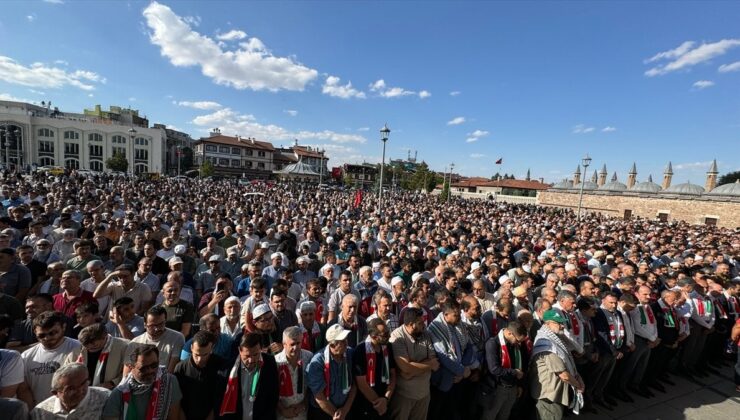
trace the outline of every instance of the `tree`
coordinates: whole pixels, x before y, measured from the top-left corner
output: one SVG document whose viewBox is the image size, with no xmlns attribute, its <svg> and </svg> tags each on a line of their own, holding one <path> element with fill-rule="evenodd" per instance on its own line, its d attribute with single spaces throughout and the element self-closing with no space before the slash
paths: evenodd
<svg viewBox="0 0 740 420">
<path fill-rule="evenodd" d="M 718 182 L 718 186 L 724 184 L 733 183 L 740 179 L 740 171 L 734 171 L 736 172 L 731 172 L 726 174 L 719 178 Z"/>
<path fill-rule="evenodd" d="M 496 172 L 491 178 L 491 180 L 495 180 L 493 181 L 499 180 L 499 179 L 501 176 L 499 172 Z"/>
<path fill-rule="evenodd" d="M 345 173 L 342 179 L 343 182 L 345 187 L 352 187 L 354 184 L 354 182 L 352 178 L 349 173 Z"/>
<path fill-rule="evenodd" d="M 207 177 L 212 176 L 214 172 L 214 168 L 212 162 L 208 160 L 207 160 L 203 162 L 199 169 L 201 178 L 202 177 Z"/>
<path fill-rule="evenodd" d="M 106 166 L 109 170 L 114 171 L 123 172 L 127 172 L 129 164 L 124 154 L 120 153 L 115 153 L 113 156 L 106 160 Z"/>
</svg>

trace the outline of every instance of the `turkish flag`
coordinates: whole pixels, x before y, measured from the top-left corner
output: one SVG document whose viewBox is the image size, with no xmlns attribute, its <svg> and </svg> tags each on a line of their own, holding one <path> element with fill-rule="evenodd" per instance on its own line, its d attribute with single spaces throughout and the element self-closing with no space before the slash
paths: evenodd
<svg viewBox="0 0 740 420">
<path fill-rule="evenodd" d="M 292 380 L 290 373 L 289 366 L 286 364 L 280 366 L 279 371 L 279 380 L 280 384 L 279 391 L 279 397 L 289 397 L 293 395 L 293 391 Z"/>
<path fill-rule="evenodd" d="M 367 365 L 367 371 L 366 375 L 367 377 L 367 381 L 371 387 L 375 385 L 375 373 L 376 355 L 374 351 L 370 350 L 370 351 L 366 353 Z"/>
<path fill-rule="evenodd" d="M 504 159 L 500 158 L 494 163 L 497 164 L 502 164 L 503 160 Z"/>
</svg>

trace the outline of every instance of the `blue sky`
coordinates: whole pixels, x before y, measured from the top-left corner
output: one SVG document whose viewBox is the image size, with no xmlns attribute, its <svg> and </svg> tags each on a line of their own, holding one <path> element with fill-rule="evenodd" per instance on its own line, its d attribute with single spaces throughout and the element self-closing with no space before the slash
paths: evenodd
<svg viewBox="0 0 740 420">
<path fill-rule="evenodd" d="M 325 148 L 333 164 L 380 160 L 382 149 L 378 131 L 386 121 L 392 131 L 385 156 L 403 159 L 409 149 L 440 172 L 453 161 L 458 174 L 487 177 L 498 171 L 523 177 L 529 167 L 533 177 L 553 182 L 571 175 L 585 152 L 593 157 L 592 169 L 600 169 L 603 163 L 623 181 L 633 161 L 637 163 L 639 181 L 651 174 L 658 183 L 667 161 L 673 161 L 674 182 L 703 183 L 711 160 L 717 158 L 720 174 L 740 168 L 740 2 L 480 2 L 380 2 L 94 1 L 51 0 L 47 1 L 4 1 L 0 30 L 0 99 L 50 100 L 62 110 L 80 112 L 97 104 L 131 106 L 157 121 L 199 137 L 218 126 L 224 134 L 250 136 L 288 146 L 297 137 L 300 143 Z M 504 165 L 493 165 L 501 157 Z"/>
</svg>

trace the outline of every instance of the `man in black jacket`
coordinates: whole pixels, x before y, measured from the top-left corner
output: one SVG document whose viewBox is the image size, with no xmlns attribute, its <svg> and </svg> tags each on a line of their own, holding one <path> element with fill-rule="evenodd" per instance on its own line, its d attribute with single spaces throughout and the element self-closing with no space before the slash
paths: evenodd
<svg viewBox="0 0 740 420">
<path fill-rule="evenodd" d="M 667 376 L 667 370 L 669 362 L 674 358 L 678 350 L 680 333 L 680 321 L 675 308 L 678 292 L 671 290 L 663 290 L 661 294 L 661 298 L 651 304 L 651 309 L 655 316 L 660 344 L 651 350 L 650 357 L 645 375 L 643 377 L 643 383 L 637 392 L 643 392 L 647 390 L 646 385 L 650 385 L 655 384 L 659 380 L 669 384 L 673 384 Z"/>
<path fill-rule="evenodd" d="M 259 335 L 254 333 L 247 333 L 242 338 L 239 345 L 239 357 L 230 372 L 227 386 L 220 410 L 221 419 L 232 420 L 247 418 L 254 420 L 272 420 L 276 419 L 279 390 L 277 365 L 273 356 L 262 352 Z M 244 412 L 252 414 L 244 416 Z"/>
<path fill-rule="evenodd" d="M 225 378 L 218 374 L 225 361 L 212 352 L 217 338 L 212 332 L 200 330 L 194 337 L 190 346 L 191 357 L 178 363 L 174 370 L 174 374 L 178 381 L 183 397 L 181 401 L 181 405 L 188 418 L 214 418 L 219 409 L 224 394 Z"/>
<path fill-rule="evenodd" d="M 482 418 L 486 419 L 509 418 L 512 409 L 518 398 L 523 394 L 523 384 L 529 359 L 526 343 L 528 337 L 526 327 L 517 321 L 512 321 L 495 335 L 488 339 L 485 346 L 486 364 L 487 362 L 486 382 L 491 385 L 495 384 L 495 390 L 492 400 L 487 402 Z"/>
</svg>

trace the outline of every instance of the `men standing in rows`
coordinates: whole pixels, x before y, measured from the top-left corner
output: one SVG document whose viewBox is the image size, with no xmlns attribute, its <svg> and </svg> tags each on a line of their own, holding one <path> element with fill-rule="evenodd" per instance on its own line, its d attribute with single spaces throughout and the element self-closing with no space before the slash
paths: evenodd
<svg viewBox="0 0 740 420">
<path fill-rule="evenodd" d="M 485 352 L 487 369 L 485 382 L 494 389 L 492 398 L 487 401 L 477 401 L 484 405 L 483 420 L 508 419 L 517 399 L 523 395 L 524 378 L 528 367 L 529 357 L 525 343 L 528 337 L 526 327 L 516 321 L 512 321 L 495 336 L 488 339 L 485 344 Z"/>
<path fill-rule="evenodd" d="M 97 299 L 106 296 L 111 296 L 111 300 L 115 302 L 118 299 L 124 296 L 131 297 L 134 303 L 136 313 L 141 314 L 146 312 L 152 299 L 151 291 L 148 285 L 134 281 L 134 270 L 133 266 L 123 265 L 116 268 L 116 270 L 108 275 L 97 287 L 92 296 Z M 117 282 L 111 281 L 115 278 Z"/>
<path fill-rule="evenodd" d="M 30 414 L 31 420 L 47 420 L 64 418 L 85 419 L 100 419 L 105 405 L 110 393 L 108 389 L 95 386 L 89 386 L 89 377 L 87 367 L 82 363 L 72 362 L 61 367 L 53 374 L 51 386 L 51 396 L 34 407 Z"/>
<path fill-rule="evenodd" d="M 634 341 L 635 349 L 628 357 L 626 368 L 629 380 L 627 386 L 629 390 L 638 395 L 641 393 L 640 386 L 642 385 L 651 355 L 651 351 L 657 347 L 661 341 L 658 334 L 658 329 L 656 315 L 652 309 L 650 300 L 651 288 L 646 285 L 638 287 L 636 294 L 638 303 L 633 310 L 629 313 L 631 322 L 634 332 Z"/>
<path fill-rule="evenodd" d="M 80 352 L 68 355 L 64 364 L 74 362 L 83 364 L 87 367 L 90 386 L 100 387 L 111 389 L 117 385 L 122 378 L 122 373 L 125 360 L 125 352 L 127 345 L 127 340 L 110 336 L 102 324 L 96 323 L 82 329 L 79 334 L 79 340 L 82 345 Z"/>
<path fill-rule="evenodd" d="M 283 331 L 283 350 L 275 356 L 279 379 L 279 401 L 277 407 L 277 420 L 306 420 L 308 407 L 307 390 L 307 382 L 305 378 L 305 370 L 311 360 L 313 353 L 302 348 L 303 335 L 299 327 L 289 327 Z"/>
<path fill-rule="evenodd" d="M 61 367 L 68 355 L 80 351 L 81 345 L 78 341 L 64 336 L 67 326 L 67 320 L 62 313 L 49 311 L 40 314 L 33 322 L 33 330 L 38 343 L 22 353 L 25 369 L 25 381 L 18 390 L 18 397 L 31 407 L 44 400 L 51 394 L 52 375 Z"/>
<path fill-rule="evenodd" d="M 368 322 L 368 336 L 364 343 L 356 347 L 353 352 L 353 373 L 356 379 L 358 393 L 352 409 L 352 417 L 374 419 L 389 419 L 389 404 L 396 385 L 396 368 L 391 346 L 388 345 L 390 330 L 381 319 L 375 319 Z"/>
<path fill-rule="evenodd" d="M 62 274 L 60 286 L 61 292 L 54 296 L 54 310 L 60 312 L 69 318 L 74 319 L 76 309 L 81 305 L 92 302 L 97 302 L 93 297 L 91 292 L 84 290 L 80 287 L 81 279 L 80 273 L 75 270 L 67 270 Z"/>
<path fill-rule="evenodd" d="M 609 292 L 603 296 L 601 307 L 593 320 L 597 335 L 596 345 L 599 351 L 599 359 L 593 373 L 592 391 L 589 393 L 593 402 L 605 408 L 610 409 L 617 405 L 616 401 L 606 394 L 605 390 L 614 370 L 616 363 L 624 357 L 627 352 L 627 334 L 624 320 L 622 314 L 617 308 L 618 298 L 613 292 Z"/>
<path fill-rule="evenodd" d="M 460 407 L 459 403 L 462 396 L 462 390 L 460 382 L 470 376 L 472 368 L 476 366 L 475 352 L 466 332 L 460 325 L 460 305 L 452 299 L 444 305 L 440 314 L 430 323 L 428 330 L 432 338 L 437 358 L 442 367 L 434 373 L 431 378 L 432 399 L 430 403 L 430 414 L 432 419 L 451 419 Z"/>
<path fill-rule="evenodd" d="M 160 356 L 157 347 L 153 345 L 143 345 L 134 348 L 127 361 L 127 372 L 124 378 L 118 386 L 112 390 L 103 410 L 102 420 L 116 420 L 133 418 L 138 419 L 148 419 L 179 420 L 181 416 L 180 402 L 183 397 L 177 379 L 164 366 L 160 366 Z"/>
<path fill-rule="evenodd" d="M 224 360 L 214 352 L 216 336 L 208 331 L 199 331 L 193 338 L 190 344 L 190 357 L 179 362 L 176 366 L 174 372 L 183 396 L 181 405 L 186 418 L 201 419 L 215 418 L 218 412 L 224 394 L 225 380 L 218 372 L 224 367 Z"/>
<path fill-rule="evenodd" d="M 302 349 L 309 351 L 314 354 L 325 346 L 324 332 L 316 318 L 316 304 L 311 301 L 304 301 L 297 306 L 299 306 L 298 310 L 300 315 L 300 322 L 299 326 L 302 335 L 301 342 Z"/>
<path fill-rule="evenodd" d="M 313 420 L 342 420 L 347 419 L 353 404 L 357 390 L 351 368 L 352 358 L 352 352 L 349 348 L 347 341 L 350 331 L 336 324 L 328 328 L 326 334 L 327 345 L 313 356 L 306 370 L 308 387 L 310 391 L 309 409 L 308 416 Z"/>
<path fill-rule="evenodd" d="M 167 368 L 167 372 L 172 372 L 180 359 L 180 354 L 184 345 L 184 336 L 179 332 L 166 328 L 166 310 L 160 306 L 154 306 L 146 313 L 145 324 L 146 332 L 132 339 L 127 348 L 127 355 L 131 355 L 135 349 L 145 345 L 151 345 L 156 346 L 159 359 L 159 364 Z M 129 372 L 124 369 L 124 376 Z"/>
<path fill-rule="evenodd" d="M 367 327 L 366 320 L 357 314 L 359 303 L 359 298 L 352 294 L 347 294 L 342 300 L 341 307 L 341 311 L 339 315 L 336 319 L 329 323 L 330 326 L 336 324 L 341 326 L 349 332 L 347 339 L 350 346 L 354 348 L 364 342 L 367 335 Z"/>
</svg>

